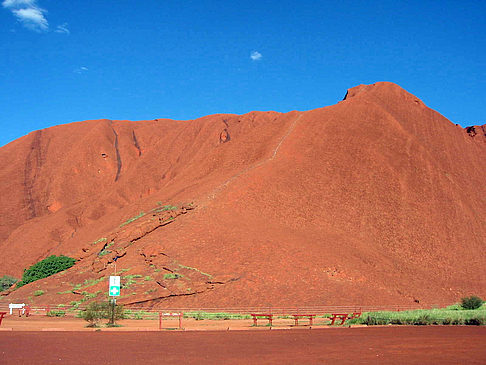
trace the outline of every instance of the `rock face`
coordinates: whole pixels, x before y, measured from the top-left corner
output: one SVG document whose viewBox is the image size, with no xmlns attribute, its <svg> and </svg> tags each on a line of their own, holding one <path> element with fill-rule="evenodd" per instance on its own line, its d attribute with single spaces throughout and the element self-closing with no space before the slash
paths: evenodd
<svg viewBox="0 0 486 365">
<path fill-rule="evenodd" d="M 79 259 L 71 269 L 4 294 L 4 300 L 25 300 L 31 303 L 83 303 L 106 296 L 108 276 L 116 270 L 122 277 L 122 303 L 149 306 L 204 306 L 394 304 L 422 303 L 429 304 L 451 303 L 468 294 L 486 295 L 486 126 L 474 126 L 464 129 L 455 125 L 395 84 L 383 82 L 349 89 L 344 100 L 332 106 L 305 112 L 254 112 L 243 115 L 213 115 L 190 121 L 157 120 L 136 122 L 101 120 L 80 122 L 37 131 L 0 148 L 0 251 L 0 275 L 7 274 L 20 278 L 24 269 L 51 254 L 64 254 Z M 32 296 L 39 288 L 46 292 L 41 296 Z"/>
</svg>

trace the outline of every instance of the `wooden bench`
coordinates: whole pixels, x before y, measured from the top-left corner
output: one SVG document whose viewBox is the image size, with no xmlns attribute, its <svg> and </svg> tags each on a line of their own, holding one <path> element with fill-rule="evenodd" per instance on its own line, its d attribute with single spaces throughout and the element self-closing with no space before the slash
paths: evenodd
<svg viewBox="0 0 486 365">
<path fill-rule="evenodd" d="M 332 313 L 330 317 L 328 317 L 331 321 L 331 325 L 335 325 L 334 324 L 336 320 L 336 319 L 340 319 L 341 321 L 340 325 L 343 325 L 348 318 L 348 314 L 346 313 Z"/>
<path fill-rule="evenodd" d="M 0 312 L 0 326 L 2 322 L 2 321 L 4 317 L 7 313 L 8 312 Z"/>
<path fill-rule="evenodd" d="M 159 330 L 163 329 L 162 328 L 162 321 L 163 317 L 178 317 L 179 323 L 179 329 L 182 329 L 182 320 L 184 315 L 185 314 L 181 312 L 179 313 L 165 313 L 159 312 Z"/>
<path fill-rule="evenodd" d="M 272 326 L 273 316 L 273 314 L 253 314 L 253 313 L 250 315 L 254 318 L 253 319 L 254 326 L 257 326 L 257 321 L 259 318 L 262 319 L 266 319 L 269 321 L 269 325 Z"/>
<path fill-rule="evenodd" d="M 309 325 L 312 326 L 313 324 L 313 319 L 317 316 L 314 314 L 294 314 L 292 315 L 293 317 L 295 322 L 295 326 L 298 326 L 298 320 L 302 318 L 308 318 L 309 322 Z"/>
</svg>

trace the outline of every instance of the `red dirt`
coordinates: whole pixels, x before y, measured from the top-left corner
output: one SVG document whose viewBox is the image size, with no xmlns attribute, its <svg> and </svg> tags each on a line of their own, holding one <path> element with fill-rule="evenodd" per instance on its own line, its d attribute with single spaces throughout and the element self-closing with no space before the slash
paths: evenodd
<svg viewBox="0 0 486 365">
<path fill-rule="evenodd" d="M 51 254 L 67 254 L 80 260 L 70 270 L 20 288 L 4 298 L 2 302 L 25 301 L 32 304 L 65 303 L 88 300 L 86 293 L 101 296 L 107 289 L 106 277 L 113 273 L 115 256 L 118 269 L 129 270 L 121 275 L 141 275 L 137 278 L 121 278 L 129 287 L 123 289 L 120 303 L 159 307 L 172 306 L 258 306 L 374 304 L 451 303 L 470 293 L 486 297 L 486 144 L 485 125 L 463 130 L 393 83 L 378 83 L 351 88 L 344 100 L 335 105 L 306 112 L 254 112 L 244 115 L 213 115 L 190 121 L 157 120 L 136 122 L 103 120 L 75 123 L 36 131 L 0 148 L 0 273 L 21 277 L 24 268 Z M 176 205 L 178 210 L 149 214 L 121 227 L 122 222 L 160 206 L 156 203 Z M 178 272 L 180 279 L 165 279 L 164 274 Z M 46 294 L 34 296 L 35 290 L 43 290 Z M 107 255 L 98 257 L 106 244 Z"/>
<path fill-rule="evenodd" d="M 93 363 L 114 364 L 129 364 L 138 363 L 151 364 L 170 363 L 199 364 L 266 364 L 325 363 L 354 364 L 358 363 L 409 364 L 435 363 L 440 364 L 483 364 L 486 360 L 486 328 L 470 327 L 384 327 L 378 328 L 366 328 L 325 330 L 204 332 L 46 332 L 20 332 L 0 333 L 0 363 L 5 364 L 48 364 L 61 362 L 65 364 Z"/>
</svg>

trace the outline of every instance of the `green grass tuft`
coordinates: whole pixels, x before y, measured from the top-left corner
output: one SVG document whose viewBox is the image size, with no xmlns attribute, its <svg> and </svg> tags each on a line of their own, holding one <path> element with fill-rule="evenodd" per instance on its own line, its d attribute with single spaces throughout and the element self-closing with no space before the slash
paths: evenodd
<svg viewBox="0 0 486 365">
<path fill-rule="evenodd" d="M 180 264 L 178 264 L 180 268 L 182 268 L 190 270 L 196 271 L 201 274 L 208 277 L 208 278 L 212 278 L 212 275 L 206 273 L 199 270 L 199 269 L 192 267 L 187 266 Z"/>
<path fill-rule="evenodd" d="M 102 238 L 101 238 L 97 240 L 92 243 L 91 244 L 91 245 L 95 245 L 101 242 L 103 242 L 107 240 L 108 239 L 104 237 Z"/>
<path fill-rule="evenodd" d="M 129 219 L 120 225 L 120 228 L 131 223 L 136 220 L 144 216 L 145 214 L 145 212 L 141 211 L 138 215 Z"/>
<path fill-rule="evenodd" d="M 163 278 L 164 280 L 173 279 L 178 279 L 183 277 L 183 275 L 176 273 L 166 273 L 168 274 L 164 274 Z"/>
</svg>

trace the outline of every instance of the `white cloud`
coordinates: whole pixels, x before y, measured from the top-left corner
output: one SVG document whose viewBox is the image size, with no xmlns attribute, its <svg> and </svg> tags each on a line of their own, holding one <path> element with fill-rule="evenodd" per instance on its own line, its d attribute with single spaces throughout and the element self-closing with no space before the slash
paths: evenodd
<svg viewBox="0 0 486 365">
<path fill-rule="evenodd" d="M 37 31 L 44 31 L 48 29 L 48 23 L 46 19 L 43 14 L 43 10 L 36 8 L 27 8 L 23 9 L 15 10 L 12 11 L 14 14 L 24 26 L 30 29 Z"/>
<path fill-rule="evenodd" d="M 88 71 L 89 70 L 88 67 L 82 66 L 80 67 L 75 69 L 74 72 L 80 74 Z"/>
<path fill-rule="evenodd" d="M 4 0 L 2 4 L 5 8 L 26 7 L 35 6 L 35 4 L 36 0 Z"/>
<path fill-rule="evenodd" d="M 68 23 L 63 23 L 62 25 L 58 25 L 55 31 L 57 33 L 70 34 L 70 32 L 68 28 L 67 27 Z"/>
<path fill-rule="evenodd" d="M 263 56 L 262 55 L 261 53 L 257 51 L 253 51 L 252 53 L 251 51 L 250 57 L 253 61 L 257 61 L 261 60 Z"/>
<path fill-rule="evenodd" d="M 47 11 L 43 9 L 38 6 L 36 0 L 5 0 L 1 3 L 3 7 L 11 11 L 14 16 L 20 21 L 23 26 L 27 28 L 38 32 L 47 31 L 49 26 L 47 20 L 44 15 Z"/>
</svg>

